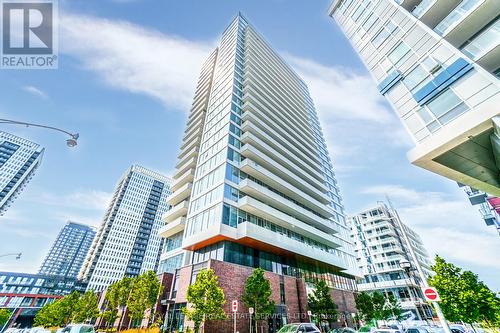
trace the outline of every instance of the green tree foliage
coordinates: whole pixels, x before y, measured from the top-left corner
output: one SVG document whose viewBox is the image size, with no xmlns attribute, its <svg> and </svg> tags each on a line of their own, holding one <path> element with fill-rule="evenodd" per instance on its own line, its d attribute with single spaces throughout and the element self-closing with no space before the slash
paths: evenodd
<svg viewBox="0 0 500 333">
<path fill-rule="evenodd" d="M 12 313 L 9 310 L 5 309 L 0 309 L 0 327 L 4 327 L 3 326 L 9 319 Z"/>
<path fill-rule="evenodd" d="M 101 316 L 106 322 L 107 327 L 112 326 L 115 322 L 118 316 L 118 308 L 120 305 L 120 295 L 121 281 L 116 281 L 107 288 L 105 295 L 106 306 L 105 311 L 100 314 Z"/>
<path fill-rule="evenodd" d="M 440 305 L 444 315 L 451 322 L 462 321 L 468 323 L 483 322 L 487 326 L 491 325 L 496 326 L 500 325 L 500 298 L 486 286 L 483 282 L 479 280 L 477 275 L 470 271 L 464 271 L 451 263 L 446 262 L 443 258 L 436 256 L 435 263 L 432 268 L 436 275 L 429 278 L 429 284 L 437 289 L 441 299 Z"/>
<path fill-rule="evenodd" d="M 253 307 L 254 311 L 253 320 L 263 320 L 274 312 L 275 304 L 271 298 L 272 292 L 269 280 L 265 278 L 263 268 L 256 268 L 246 280 L 242 297 L 243 303 L 248 307 Z M 257 330 L 257 324 L 252 326 Z"/>
<path fill-rule="evenodd" d="M 398 319 L 402 312 L 400 304 L 396 298 L 392 295 L 386 296 L 380 292 L 372 292 L 374 293 L 361 292 L 356 296 L 355 301 L 358 312 L 357 317 L 363 321 L 368 322 L 374 320 L 381 320 Z"/>
<path fill-rule="evenodd" d="M 338 316 L 337 309 L 337 305 L 333 301 L 331 295 L 331 290 L 328 286 L 324 280 L 318 280 L 315 284 L 313 293 L 309 295 L 308 300 L 308 306 L 316 322 L 320 324 L 323 322 L 327 322 L 330 323 L 336 321 Z"/>
<path fill-rule="evenodd" d="M 188 287 L 187 294 L 187 300 L 190 304 L 189 308 L 184 308 L 183 312 L 189 320 L 194 322 L 195 333 L 198 333 L 202 323 L 207 320 L 223 320 L 227 318 L 223 310 L 223 306 L 225 303 L 225 296 L 223 290 L 219 287 L 218 278 L 212 269 L 204 269 L 199 272 L 195 282 Z"/>
<path fill-rule="evenodd" d="M 70 294 L 64 297 L 44 306 L 39 311 L 35 317 L 35 325 L 40 326 L 48 327 L 57 326 L 61 327 L 66 325 L 70 322 L 80 296 L 78 292 L 75 291 Z"/>
<path fill-rule="evenodd" d="M 99 315 L 98 300 L 97 295 L 92 291 L 88 291 L 82 295 L 78 300 L 74 309 L 72 316 L 73 322 L 78 323 L 83 323 L 91 320 L 95 318 Z"/>
<path fill-rule="evenodd" d="M 136 321 L 143 319 L 145 311 L 152 308 L 157 301 L 160 290 L 160 282 L 153 271 L 148 271 L 135 278 L 131 286 L 130 295 L 126 303 L 132 321 Z"/>
</svg>

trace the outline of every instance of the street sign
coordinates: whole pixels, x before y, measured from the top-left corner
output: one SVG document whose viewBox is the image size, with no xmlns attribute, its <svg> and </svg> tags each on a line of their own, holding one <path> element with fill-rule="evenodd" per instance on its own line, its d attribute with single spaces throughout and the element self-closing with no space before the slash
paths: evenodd
<svg viewBox="0 0 500 333">
<path fill-rule="evenodd" d="M 440 300 L 440 298 L 436 288 L 430 287 L 423 287 L 422 290 L 424 296 L 427 301 L 435 302 L 439 302 Z"/>
<path fill-rule="evenodd" d="M 249 314 L 253 314 L 254 313 L 254 309 L 255 308 L 251 307 L 249 309 Z"/>
<path fill-rule="evenodd" d="M 312 314 L 312 313 L 309 309 L 307 312 L 308 316 L 311 316 Z"/>
<path fill-rule="evenodd" d="M 233 300 L 232 303 L 232 312 L 237 312 L 238 310 L 238 302 L 237 300 Z"/>
</svg>

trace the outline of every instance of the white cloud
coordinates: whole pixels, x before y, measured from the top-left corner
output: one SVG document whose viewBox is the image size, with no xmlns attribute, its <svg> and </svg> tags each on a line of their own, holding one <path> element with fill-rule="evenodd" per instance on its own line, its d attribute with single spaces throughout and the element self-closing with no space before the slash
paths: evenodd
<svg viewBox="0 0 500 333">
<path fill-rule="evenodd" d="M 75 208 L 81 210 L 95 210 L 104 212 L 110 201 L 112 194 L 107 192 L 88 189 L 80 189 L 67 194 L 56 194 L 52 192 L 44 191 L 37 191 L 26 196 L 26 200 L 29 201 L 44 205 L 55 206 L 62 208 Z"/>
<path fill-rule="evenodd" d="M 373 81 L 368 75 L 363 75 L 355 73 L 351 69 L 347 69 L 339 67 L 326 66 L 310 60 L 289 55 L 285 58 L 304 80 L 308 85 L 317 109 L 323 114 L 323 118 L 340 119 L 352 119 L 369 121 L 381 124 L 390 122 L 393 118 L 390 110 L 386 105 L 384 99 L 377 90 Z"/>
<path fill-rule="evenodd" d="M 87 16 L 64 13 L 61 17 L 61 51 L 78 58 L 85 68 L 94 72 L 110 86 L 128 91 L 147 95 L 159 100 L 166 106 L 187 110 L 192 100 L 199 72 L 203 63 L 213 47 L 208 43 L 194 42 L 143 28 L 125 21 L 110 20 Z"/>
<path fill-rule="evenodd" d="M 22 87 L 23 90 L 35 96 L 39 97 L 43 99 L 47 99 L 49 98 L 47 94 L 43 91 L 35 86 L 28 85 Z"/>
</svg>

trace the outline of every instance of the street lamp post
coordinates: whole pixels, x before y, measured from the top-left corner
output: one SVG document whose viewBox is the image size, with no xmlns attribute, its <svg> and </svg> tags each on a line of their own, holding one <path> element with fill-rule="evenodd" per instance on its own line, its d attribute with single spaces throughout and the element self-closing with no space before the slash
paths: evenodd
<svg viewBox="0 0 500 333">
<path fill-rule="evenodd" d="M 403 237 L 406 243 L 411 256 L 415 264 L 415 268 L 417 272 L 422 283 L 423 287 L 428 287 L 427 279 L 424 273 L 420 264 L 413 248 L 411 245 L 409 238 L 404 228 L 404 226 L 396 210 L 393 208 L 391 203 L 391 209 L 394 214 L 396 222 L 397 222 L 403 235 Z M 438 303 L 439 302 L 431 302 L 434 308 L 439 319 L 443 329 L 445 333 L 451 333 L 451 331 Z"/>
<path fill-rule="evenodd" d="M 16 256 L 16 258 L 14 259 L 19 260 L 21 258 L 22 254 L 21 252 L 17 253 L 11 253 L 1 254 L 0 257 L 12 256 Z"/>
<path fill-rule="evenodd" d="M 56 127 L 39 124 L 25 122 L 7 119 L 0 119 L 0 124 L 4 124 L 23 125 L 27 127 L 36 127 L 48 129 L 58 131 L 66 134 L 70 137 L 66 140 L 67 147 L 74 147 L 77 145 L 77 141 L 79 137 L 79 133 L 72 133 L 62 129 Z"/>
<path fill-rule="evenodd" d="M 410 272 L 412 269 L 411 264 L 408 260 L 404 259 L 399 262 L 399 265 L 402 270 L 403 269 L 411 283 L 412 278 L 411 277 Z M 410 285 L 407 284 L 408 291 L 409 293 L 410 299 L 415 306 L 416 313 L 419 320 L 422 320 L 419 309 L 418 308 L 417 303 L 412 293 Z"/>
</svg>

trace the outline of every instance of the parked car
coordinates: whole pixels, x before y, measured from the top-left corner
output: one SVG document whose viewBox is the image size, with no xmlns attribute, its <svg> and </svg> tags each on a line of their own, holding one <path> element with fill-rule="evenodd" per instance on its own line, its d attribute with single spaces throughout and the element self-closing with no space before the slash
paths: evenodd
<svg viewBox="0 0 500 333">
<path fill-rule="evenodd" d="M 321 333 L 317 326 L 311 323 L 295 323 L 291 324 L 288 324 L 282 327 L 278 332 L 279 333 Z"/>
<path fill-rule="evenodd" d="M 358 333 L 357 331 L 352 328 L 348 327 L 339 327 L 341 328 L 336 328 L 329 331 L 327 332 L 330 333 Z"/>
<path fill-rule="evenodd" d="M 372 333 L 403 333 L 402 330 L 389 328 L 382 328 L 380 329 L 376 329 L 371 332 Z"/>
<path fill-rule="evenodd" d="M 63 328 L 57 330 L 56 333 L 95 333 L 94 327 L 92 325 L 84 324 L 71 324 Z"/>
</svg>

